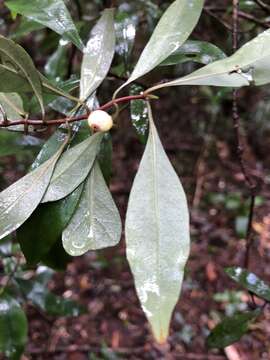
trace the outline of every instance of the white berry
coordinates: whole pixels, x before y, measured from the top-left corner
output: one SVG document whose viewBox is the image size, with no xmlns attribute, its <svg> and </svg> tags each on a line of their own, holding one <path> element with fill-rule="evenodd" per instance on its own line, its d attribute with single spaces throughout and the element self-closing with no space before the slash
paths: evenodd
<svg viewBox="0 0 270 360">
<path fill-rule="evenodd" d="M 88 118 L 88 123 L 90 127 L 93 131 L 100 132 L 104 132 L 108 131 L 112 128 L 113 124 L 113 122 L 112 118 L 107 112 L 100 110 L 96 110 L 92 112 L 91 113 Z"/>
</svg>

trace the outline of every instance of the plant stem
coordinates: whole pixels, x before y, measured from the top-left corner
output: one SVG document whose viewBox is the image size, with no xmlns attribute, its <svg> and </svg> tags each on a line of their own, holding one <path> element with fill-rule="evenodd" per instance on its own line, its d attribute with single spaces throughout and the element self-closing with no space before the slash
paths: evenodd
<svg viewBox="0 0 270 360">
<path fill-rule="evenodd" d="M 252 236 L 252 224 L 254 216 L 255 203 L 256 193 L 256 184 L 250 175 L 250 172 L 247 168 L 243 156 L 244 151 L 241 139 L 240 124 L 240 118 L 238 108 L 238 91 L 235 89 L 233 92 L 233 105 L 232 114 L 234 126 L 235 135 L 237 143 L 237 154 L 242 173 L 244 177 L 245 182 L 250 194 L 250 203 L 249 216 L 246 234 L 246 252 L 244 262 L 244 267 L 248 269 L 250 264 L 250 255 L 253 241 Z M 238 48 L 238 36 L 239 4 L 239 0 L 233 0 L 233 47 L 234 53 Z"/>
<path fill-rule="evenodd" d="M 25 119 L 15 120 L 10 120 L 7 122 L 4 121 L 0 122 L 0 128 L 5 128 L 17 125 L 32 126 L 38 126 L 43 125 L 47 126 L 60 125 L 66 123 L 71 123 L 87 119 L 89 115 L 90 114 L 85 114 L 83 115 L 77 116 L 51 120 L 44 120 L 46 121 L 40 120 Z M 127 96 L 115 99 L 110 101 L 96 109 L 97 110 L 106 110 L 116 105 L 117 104 L 122 103 L 129 102 L 133 100 L 141 100 L 149 98 L 151 98 L 151 96 L 152 95 L 143 93 L 144 94 L 137 95 Z"/>
</svg>

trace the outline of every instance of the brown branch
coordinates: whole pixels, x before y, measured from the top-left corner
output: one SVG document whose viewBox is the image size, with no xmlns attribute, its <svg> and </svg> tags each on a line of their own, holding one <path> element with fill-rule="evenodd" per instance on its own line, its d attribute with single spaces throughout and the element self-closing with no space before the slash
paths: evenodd
<svg viewBox="0 0 270 360">
<path fill-rule="evenodd" d="M 262 20 L 258 18 L 251 14 L 247 13 L 243 11 L 238 11 L 238 17 L 240 17 L 262 27 L 266 29 L 270 28 L 270 24 L 269 20 Z M 225 11 L 228 8 L 224 7 L 206 6 L 204 9 L 204 11 L 215 18 L 225 26 L 228 30 L 233 31 L 232 27 L 228 23 L 223 20 L 221 20 L 219 16 L 214 13 L 217 13 Z M 238 29 L 238 33 L 244 33 L 247 31 L 245 31 Z"/>
<path fill-rule="evenodd" d="M 5 128 L 17 125 L 32 126 L 48 126 L 59 125 L 67 123 L 71 123 L 87 119 L 89 115 L 90 114 L 86 114 L 84 115 L 76 116 L 72 117 L 68 117 L 59 119 L 51 120 L 38 120 L 24 119 L 8 121 L 8 122 L 4 121 L 0 122 L 0 128 Z M 144 99 L 151 98 L 151 95 L 142 93 L 144 94 L 128 96 L 115 99 L 110 101 L 96 109 L 97 110 L 107 110 L 114 106 L 116 104 L 127 102 L 134 100 Z"/>
<path fill-rule="evenodd" d="M 241 139 L 240 124 L 240 120 L 238 108 L 238 91 L 234 89 L 233 94 L 233 105 L 232 114 L 234 126 L 235 135 L 237 143 L 237 154 L 242 173 L 244 177 L 245 182 L 250 194 L 250 204 L 249 217 L 246 234 L 246 252 L 244 262 L 244 267 L 248 269 L 250 261 L 250 254 L 252 246 L 253 241 L 252 236 L 252 224 L 254 216 L 255 201 L 256 193 L 256 188 L 257 186 L 250 174 L 250 172 L 247 168 L 245 162 L 243 158 L 243 153 L 244 151 Z M 233 0 L 233 49 L 235 53 L 238 47 L 238 33 L 239 11 L 239 0 Z"/>
<path fill-rule="evenodd" d="M 267 29 L 270 28 L 270 22 L 268 21 L 264 21 L 257 18 L 250 14 L 246 13 L 242 11 L 239 11 L 238 14 L 238 16 L 242 18 L 252 22 L 263 27 Z"/>
<path fill-rule="evenodd" d="M 257 5 L 262 9 L 269 14 L 270 14 L 270 6 L 266 4 L 261 0 L 254 0 Z"/>
</svg>

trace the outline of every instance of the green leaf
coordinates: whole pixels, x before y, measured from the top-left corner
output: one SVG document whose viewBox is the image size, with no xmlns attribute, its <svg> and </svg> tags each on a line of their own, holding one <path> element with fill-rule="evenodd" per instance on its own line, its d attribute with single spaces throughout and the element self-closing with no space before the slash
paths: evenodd
<svg viewBox="0 0 270 360">
<path fill-rule="evenodd" d="M 87 139 L 74 147 L 66 151 L 58 162 L 48 188 L 42 202 L 47 202 L 60 200 L 68 195 L 80 185 L 85 179 L 89 173 L 92 167 L 98 152 L 103 135 L 102 133 L 97 133 Z"/>
<path fill-rule="evenodd" d="M 69 43 L 61 39 L 56 50 L 49 58 L 45 66 L 45 73 L 47 77 L 51 79 L 55 79 L 58 81 L 63 78 L 67 75 L 69 62 L 68 49 Z"/>
<path fill-rule="evenodd" d="M 181 46 L 177 49 L 165 60 L 160 64 L 163 66 L 174 65 L 184 63 L 190 61 L 201 63 L 206 65 L 215 61 L 226 58 L 225 53 L 216 46 L 208 42 L 200 41 L 188 40 Z"/>
<path fill-rule="evenodd" d="M 122 87 L 144 75 L 151 71 L 169 56 L 186 41 L 192 31 L 198 22 L 203 6 L 204 0 L 175 0 L 168 8 L 163 15 L 155 29 L 153 34 L 143 51 L 136 66 L 127 82 Z"/>
<path fill-rule="evenodd" d="M 2 60 L 3 64 L 11 64 L 22 73 L 29 83 L 39 102 L 42 112 L 44 117 L 45 111 L 43 102 L 41 81 L 37 70 L 34 65 L 32 60 L 25 50 L 20 46 L 11 40 L 4 37 L 0 35 L 0 53 L 4 57 L 4 61 Z"/>
<path fill-rule="evenodd" d="M 48 253 L 43 256 L 41 260 L 42 264 L 43 264 L 57 271 L 65 271 L 68 264 L 72 261 L 72 257 L 67 254 L 63 247 L 62 242 L 61 236 L 60 236 L 49 251 Z"/>
<path fill-rule="evenodd" d="M 16 282 L 17 282 L 22 292 L 27 299 L 32 302 L 32 304 L 40 308 L 49 315 L 56 316 L 78 316 L 85 313 L 85 309 L 80 305 L 77 302 L 57 296 L 47 290 L 45 283 L 44 285 L 37 277 L 32 280 L 27 280 L 16 278 Z"/>
<path fill-rule="evenodd" d="M 227 317 L 213 329 L 207 339 L 207 346 L 210 348 L 224 348 L 240 340 L 242 336 L 248 332 L 250 323 L 255 320 L 258 316 L 261 310 L 256 310 L 252 312 L 241 313 L 243 314 L 237 314 L 231 317 Z"/>
<path fill-rule="evenodd" d="M 18 94 L 14 93 L 0 93 L 0 103 L 6 115 L 7 119 L 11 121 L 18 120 L 22 119 L 22 115 L 25 114 L 24 108 L 23 106 L 23 102 L 21 98 Z M 24 129 L 23 125 L 17 125 L 13 126 L 9 126 L 8 131 L 23 131 Z M 0 112 L 0 121 L 3 121 L 4 119 L 3 115 Z"/>
<path fill-rule="evenodd" d="M 84 188 L 80 202 L 76 211 L 69 224 L 63 233 L 62 239 L 64 247 L 68 254 L 74 256 L 78 256 L 83 254 L 90 250 L 96 250 L 116 245 L 120 241 L 121 233 L 121 219 L 108 188 L 102 175 L 101 171 L 97 162 L 95 162 Z"/>
<path fill-rule="evenodd" d="M 83 49 L 83 43 L 73 22 L 69 12 L 65 5 L 64 1 L 60 0 L 12 0 L 10 1 L 6 1 L 5 3 L 11 11 L 15 12 L 22 15 L 43 25 L 51 29 L 60 35 L 65 39 L 70 41 L 81 50 Z"/>
<path fill-rule="evenodd" d="M 127 255 L 131 270 L 134 276 L 136 289 L 144 311 L 152 327 L 155 338 L 161 343 L 165 341 L 168 335 L 169 325 L 173 309 L 178 299 L 184 274 L 184 269 L 189 253 L 190 242 L 189 235 L 189 217 L 186 198 L 181 184 L 165 153 L 157 133 L 153 120 L 150 105 L 149 106 L 150 132 L 144 154 L 130 194 L 126 220 L 126 231 Z"/>
<path fill-rule="evenodd" d="M 114 55 L 115 47 L 114 13 L 114 9 L 106 9 L 98 22 L 91 32 L 91 36 L 83 52 L 84 52 L 81 70 L 80 98 L 84 100 L 94 92 L 104 79 L 110 67 Z"/>
<path fill-rule="evenodd" d="M 143 100 L 134 100 L 130 102 L 130 107 L 131 117 L 132 123 L 138 135 L 140 141 L 144 144 L 146 144 L 148 135 L 149 122 L 147 105 L 145 101 Z M 133 84 L 130 91 L 130 95 L 135 95 L 140 93 L 144 89 L 140 86 L 135 84 Z"/>
<path fill-rule="evenodd" d="M 11 33 L 13 34 L 10 34 L 11 39 L 17 39 L 27 35 L 33 32 L 33 31 L 37 31 L 43 29 L 44 27 L 43 25 L 29 19 L 25 18 L 21 18 L 20 24 L 19 25 L 16 29 L 16 30 Z"/>
<path fill-rule="evenodd" d="M 27 319 L 25 314 L 16 300 L 10 296 L 6 294 L 1 294 L 0 297 L 0 352 L 4 353 L 9 359 L 18 360 L 20 359 L 27 341 L 27 334 L 28 328 L 27 323 Z"/>
<path fill-rule="evenodd" d="M 21 119 L 23 114 L 25 114 L 25 112 L 23 106 L 23 102 L 21 98 L 18 94 L 14 93 L 0 93 L 0 103 L 2 106 L 9 120 L 17 120 Z M 1 112 L 0 115 L 0 121 L 4 120 L 3 119 Z"/>
<path fill-rule="evenodd" d="M 42 148 L 38 154 L 35 160 L 32 164 L 31 166 L 31 170 L 34 170 L 40 166 L 45 162 L 51 158 L 61 147 L 64 143 L 67 136 L 67 134 L 66 129 L 62 128 L 58 128 L 45 144 L 44 144 Z"/>
<path fill-rule="evenodd" d="M 35 265 L 42 260 L 42 257 L 46 255 L 61 236 L 63 230 L 67 225 L 76 208 L 78 202 L 80 198 L 82 190 L 82 186 L 80 186 L 66 198 L 56 202 L 41 204 L 38 207 L 28 220 L 17 230 L 17 238 L 20 244 L 21 248 L 29 266 Z"/>
<path fill-rule="evenodd" d="M 132 62 L 130 61 L 131 55 L 135 40 L 136 34 L 136 27 L 138 23 L 139 19 L 138 15 L 132 8 L 128 9 L 124 7 L 118 7 L 117 12 L 115 18 L 116 44 L 116 52 L 120 57 L 123 62 L 118 65 L 119 67 L 123 65 L 124 69 L 123 74 L 129 74 L 131 69 Z"/>
<path fill-rule="evenodd" d="M 236 87 L 247 86 L 252 84 L 259 85 L 267 84 L 270 80 L 270 61 L 270 50 L 269 46 L 270 30 L 266 30 L 240 48 L 237 52 L 228 58 L 211 63 L 192 73 L 179 79 L 158 85 L 148 89 L 148 93 L 164 87 L 186 85 L 205 85 L 231 87 Z"/>
<path fill-rule="evenodd" d="M 14 92 L 19 93 L 23 93 L 31 91 L 32 89 L 26 77 L 20 72 L 10 66 L 6 65 L 0 65 L 0 91 L 5 93 Z M 50 80 L 50 81 L 44 76 L 38 72 L 39 75 L 43 91 L 49 94 L 54 94 L 60 95 L 64 97 L 72 99 L 74 101 L 78 102 L 78 99 L 68 94 L 65 90 L 61 89 Z"/>
<path fill-rule="evenodd" d="M 22 92 L 31 91 L 31 87 L 27 81 L 27 80 L 23 75 L 18 73 L 16 70 L 9 66 L 0 64 L 0 91 L 4 93 L 13 92 L 21 93 Z"/>
<path fill-rule="evenodd" d="M 225 269 L 225 271 L 230 277 L 232 279 L 241 285 L 248 290 L 255 294 L 259 297 L 266 300 L 266 301 L 270 301 L 270 287 L 262 280 L 255 275 L 255 274 L 248 271 L 240 267 L 233 267 Z"/>
<path fill-rule="evenodd" d="M 56 154 L 35 170 L 29 173 L 6 189 L 0 193 L 0 240 L 21 226 L 29 217 L 37 207 L 41 201 L 48 186 L 57 161 L 61 154 L 64 147 L 61 147 Z"/>
</svg>

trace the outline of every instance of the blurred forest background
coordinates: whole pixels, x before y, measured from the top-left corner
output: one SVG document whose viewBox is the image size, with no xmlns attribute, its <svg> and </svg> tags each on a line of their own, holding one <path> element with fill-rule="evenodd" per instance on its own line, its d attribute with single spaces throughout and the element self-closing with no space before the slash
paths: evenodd
<svg viewBox="0 0 270 360">
<path fill-rule="evenodd" d="M 237 155 L 237 145 L 232 117 L 232 89 L 188 86 L 165 89 L 159 92 L 160 101 L 154 102 L 154 114 L 162 142 L 183 184 L 188 197 L 191 216 L 192 250 L 186 271 L 182 294 L 174 314 L 169 345 L 169 355 L 164 356 L 164 349 L 155 346 L 135 293 L 132 277 L 124 255 L 125 249 L 124 238 L 119 246 L 105 251 L 92 252 L 70 261 L 65 271 L 55 273 L 48 285 L 53 292 L 66 298 L 76 300 L 87 308 L 87 314 L 72 318 L 50 316 L 28 304 L 27 311 L 29 322 L 29 341 L 24 359 L 56 360 L 119 359 L 167 359 L 253 360 L 270 359 L 270 312 L 267 306 L 251 332 L 224 351 L 208 350 L 204 344 L 209 331 L 222 317 L 248 308 L 250 299 L 247 292 L 236 286 L 223 271 L 224 267 L 236 265 L 243 266 L 250 197 Z M 244 160 L 250 174 L 258 184 L 253 229 L 250 269 L 266 281 L 270 282 L 270 156 L 270 86 L 240 89 L 238 93 L 241 122 L 241 135 L 244 146 Z M 100 104 L 109 101 L 115 89 L 121 84 L 130 71 L 163 12 L 171 1 L 145 0 L 127 1 L 77 0 L 66 2 L 79 29 L 83 39 L 87 39 L 91 29 L 105 7 L 116 6 L 116 20 L 118 36 L 117 51 L 111 72 L 97 94 Z M 4 2 L 0 0 L 0 34 L 8 36 L 23 46 L 31 56 L 36 65 L 47 77 L 61 81 L 78 78 L 81 60 L 80 54 L 73 45 L 61 46 L 58 35 L 51 31 L 19 17 L 14 20 Z M 124 219 L 130 188 L 144 148 L 131 125 L 129 107 L 121 115 L 118 125 L 112 132 L 113 145 L 111 191 Z M 0 189 L 4 188 L 24 175 L 44 142 L 51 133 L 51 129 L 32 136 L 26 136 L 0 130 Z M 208 41 L 218 46 L 227 55 L 232 54 L 232 2 L 228 0 L 206 1 L 204 13 L 190 39 Z M 270 2 L 264 9 L 258 1 L 242 0 L 240 4 L 239 44 L 243 44 L 270 26 Z M 178 65 L 160 67 L 139 81 L 141 86 L 146 87 L 163 79 L 173 79 L 190 72 L 201 65 L 188 61 Z M 136 34 L 135 44 L 124 36 L 123 27 L 127 22 Z M 0 266 L 2 276 L 6 267 L 13 265 L 4 260 Z M 55 118 L 57 114 L 51 110 L 50 117 Z"/>
</svg>

